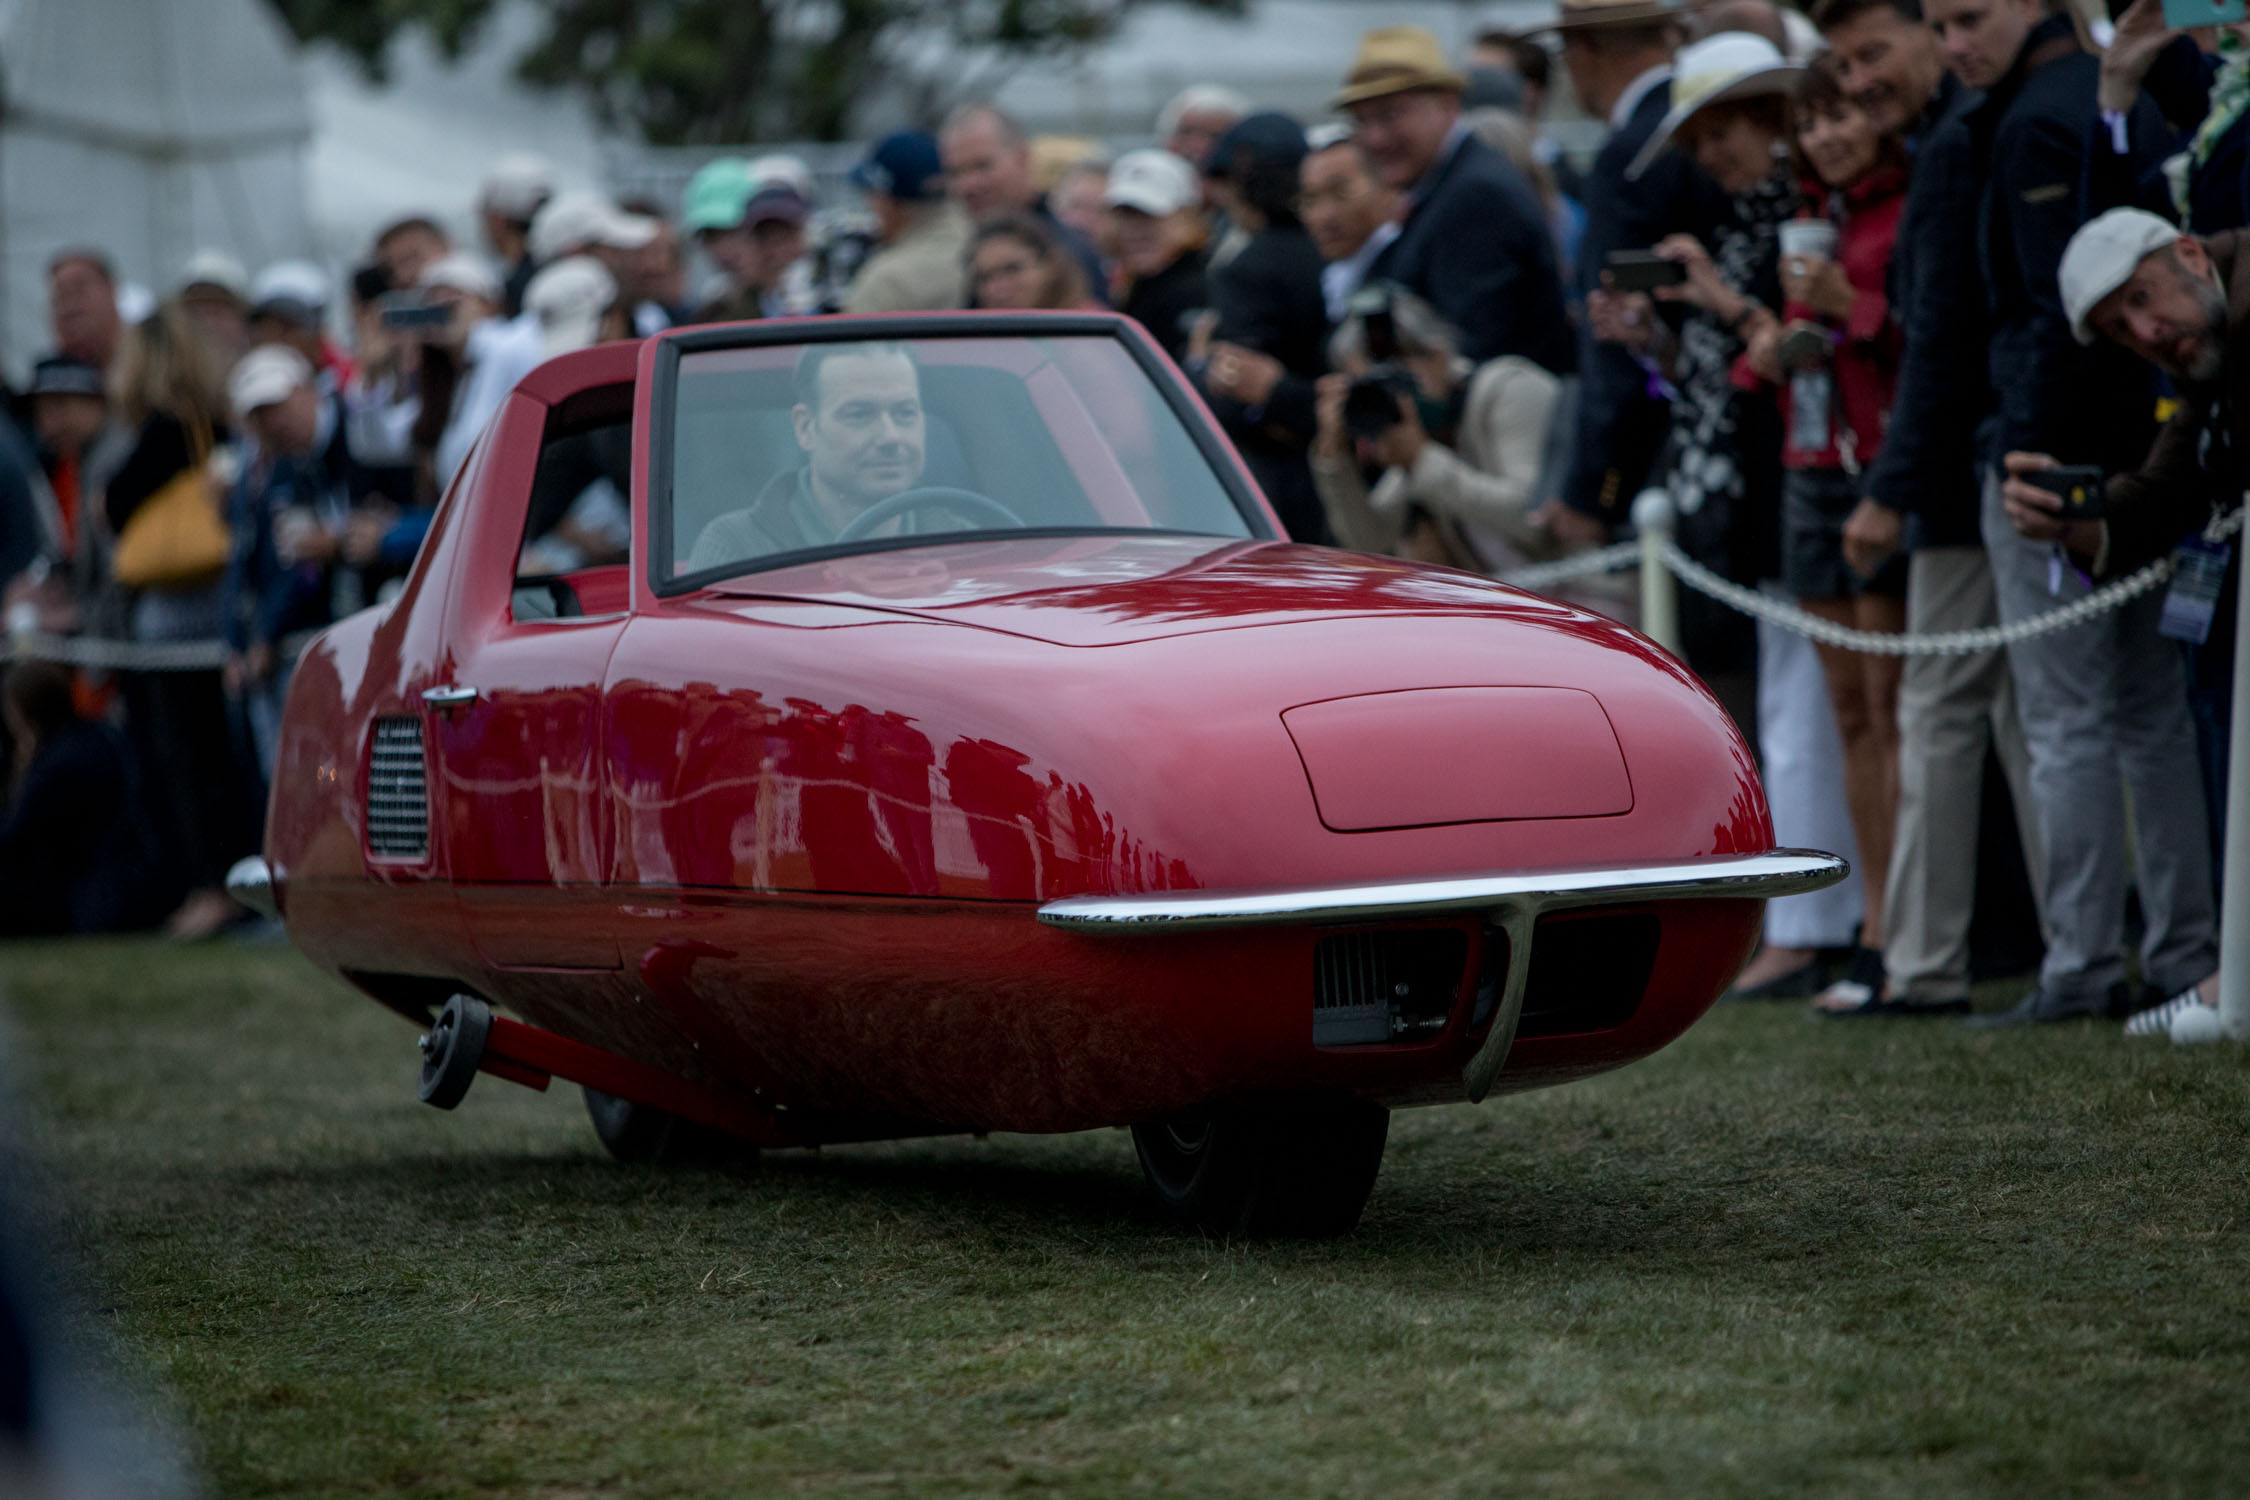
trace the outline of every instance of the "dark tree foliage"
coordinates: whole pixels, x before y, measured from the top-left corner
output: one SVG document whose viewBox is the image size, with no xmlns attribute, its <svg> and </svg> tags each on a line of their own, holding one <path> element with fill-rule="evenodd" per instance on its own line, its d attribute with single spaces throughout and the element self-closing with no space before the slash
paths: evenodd
<svg viewBox="0 0 2250 1500">
<path fill-rule="evenodd" d="M 852 130 L 855 107 L 878 91 L 897 90 L 926 111 L 967 93 L 975 78 L 930 76 L 915 60 L 932 56 L 937 44 L 992 52 L 1010 65 L 1062 57 L 1111 35 L 1140 0 L 536 0 L 547 24 L 538 40 L 517 60 L 518 75 L 533 85 L 582 91 L 604 122 L 659 144 L 714 143 L 764 139 L 841 139 Z M 455 59 L 475 41 L 503 0 L 275 0 L 299 38 L 338 43 L 380 80 L 393 39 L 404 29 L 424 27 L 443 55 Z M 1240 14 L 1249 0 L 1190 0 L 1203 8 Z"/>
</svg>

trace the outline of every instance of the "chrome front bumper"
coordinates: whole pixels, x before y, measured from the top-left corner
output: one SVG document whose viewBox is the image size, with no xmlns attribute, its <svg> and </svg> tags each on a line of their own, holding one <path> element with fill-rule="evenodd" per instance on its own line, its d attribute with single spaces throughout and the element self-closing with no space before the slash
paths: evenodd
<svg viewBox="0 0 2250 1500">
<path fill-rule="evenodd" d="M 225 875 L 225 888 L 228 895 L 238 903 L 271 920 L 279 920 L 279 913 L 272 871 L 265 860 L 258 856 L 249 856 L 237 861 Z"/>
<path fill-rule="evenodd" d="M 1485 1098 L 1511 1049 L 1525 994 L 1536 918 L 1549 910 L 1687 899 L 1767 899 L 1818 890 L 1843 879 L 1850 866 L 1838 856 L 1807 850 L 1775 850 L 1753 855 L 1718 855 L 1671 861 L 1248 892 L 1169 892 L 1122 896 L 1087 896 L 1058 899 L 1038 909 L 1040 922 L 1087 934 L 1194 932 L 1247 926 L 1332 925 L 1475 914 L 1506 931 L 1511 946 L 1506 985 L 1488 1035 L 1463 1072 L 1469 1099 Z"/>
</svg>

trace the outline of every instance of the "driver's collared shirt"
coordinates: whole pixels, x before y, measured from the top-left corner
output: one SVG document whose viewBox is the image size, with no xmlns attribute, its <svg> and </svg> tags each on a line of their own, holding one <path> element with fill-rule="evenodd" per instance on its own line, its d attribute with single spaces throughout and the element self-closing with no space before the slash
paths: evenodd
<svg viewBox="0 0 2250 1500">
<path fill-rule="evenodd" d="M 832 544 L 838 536 L 809 492 L 809 467 L 801 466 L 774 476 L 749 507 L 717 516 L 700 532 L 684 569 L 689 572 Z M 921 529 L 913 515 L 898 518 L 885 533 L 910 535 Z"/>
</svg>

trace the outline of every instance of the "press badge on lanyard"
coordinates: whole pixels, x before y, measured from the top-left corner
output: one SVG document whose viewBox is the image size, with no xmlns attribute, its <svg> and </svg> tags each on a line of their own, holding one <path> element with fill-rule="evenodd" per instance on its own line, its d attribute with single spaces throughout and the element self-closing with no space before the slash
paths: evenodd
<svg viewBox="0 0 2250 1500">
<path fill-rule="evenodd" d="M 2199 535 L 2188 539 L 2175 550 L 2173 580 L 2165 598 L 2159 626 L 2161 636 L 2199 646 L 2207 642 L 2224 584 L 2232 544 Z"/>
</svg>

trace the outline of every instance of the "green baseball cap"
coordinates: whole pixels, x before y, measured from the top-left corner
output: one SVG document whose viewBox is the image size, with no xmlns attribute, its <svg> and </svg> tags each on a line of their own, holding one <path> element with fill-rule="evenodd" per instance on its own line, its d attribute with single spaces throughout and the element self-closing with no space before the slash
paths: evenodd
<svg viewBox="0 0 2250 1500">
<path fill-rule="evenodd" d="M 738 228 L 744 221 L 745 210 L 758 185 L 749 160 L 739 157 L 719 157 L 705 164 L 691 176 L 684 195 L 682 229 L 687 233 Z"/>
</svg>

